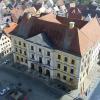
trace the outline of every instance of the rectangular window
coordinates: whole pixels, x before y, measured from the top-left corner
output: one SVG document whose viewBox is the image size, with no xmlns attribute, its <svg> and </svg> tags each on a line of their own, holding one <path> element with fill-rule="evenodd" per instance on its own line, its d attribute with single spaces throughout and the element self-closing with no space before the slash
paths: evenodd
<svg viewBox="0 0 100 100">
<path fill-rule="evenodd" d="M 24 55 L 26 55 L 26 51 L 24 51 Z"/>
<path fill-rule="evenodd" d="M 57 68 L 60 69 L 60 64 L 58 64 Z"/>
<path fill-rule="evenodd" d="M 26 47 L 26 45 L 27 44 L 23 43 L 23 46 Z"/>
<path fill-rule="evenodd" d="M 39 57 L 39 63 L 42 63 L 42 59 L 43 58 Z"/>
<path fill-rule="evenodd" d="M 7 49 L 7 54 L 9 52 Z"/>
<path fill-rule="evenodd" d="M 67 71 L 67 66 L 64 66 L 64 71 Z"/>
<path fill-rule="evenodd" d="M 35 47 L 31 46 L 31 50 L 34 50 L 34 48 Z"/>
<path fill-rule="evenodd" d="M 41 49 L 39 47 L 39 52 L 41 52 Z"/>
<path fill-rule="evenodd" d="M 51 66 L 50 65 L 50 60 L 47 60 L 47 65 Z"/>
<path fill-rule="evenodd" d="M 58 55 L 58 59 L 61 59 L 61 55 Z"/>
<path fill-rule="evenodd" d="M 27 59 L 26 58 L 25 63 L 27 63 Z"/>
<path fill-rule="evenodd" d="M 67 62 L 67 57 L 66 58 L 65 56 L 64 61 Z"/>
<path fill-rule="evenodd" d="M 22 50 L 20 48 L 20 54 L 22 54 Z"/>
<path fill-rule="evenodd" d="M 16 56 L 16 59 L 19 60 L 19 56 Z"/>
<path fill-rule="evenodd" d="M 72 75 L 74 73 L 74 69 L 71 69 L 70 72 Z"/>
<path fill-rule="evenodd" d="M 21 62 L 23 62 L 23 58 L 21 58 Z"/>
<path fill-rule="evenodd" d="M 32 56 L 32 59 L 34 59 L 34 54 L 30 55 Z"/>
<path fill-rule="evenodd" d="M 16 52 L 18 51 L 17 48 L 15 48 Z"/>
<path fill-rule="evenodd" d="M 75 64 L 75 60 L 72 59 L 71 64 Z"/>
<path fill-rule="evenodd" d="M 11 52 L 11 48 L 9 48 L 10 50 Z"/>
<path fill-rule="evenodd" d="M 50 52 L 47 52 L 47 56 L 50 56 Z"/>
<path fill-rule="evenodd" d="M 57 72 L 57 77 L 60 78 L 60 74 L 58 73 Z"/>
<path fill-rule="evenodd" d="M 66 76 L 63 76 L 63 79 L 66 80 Z"/>
<path fill-rule="evenodd" d="M 19 40 L 19 45 L 21 45 L 21 42 Z"/>
</svg>

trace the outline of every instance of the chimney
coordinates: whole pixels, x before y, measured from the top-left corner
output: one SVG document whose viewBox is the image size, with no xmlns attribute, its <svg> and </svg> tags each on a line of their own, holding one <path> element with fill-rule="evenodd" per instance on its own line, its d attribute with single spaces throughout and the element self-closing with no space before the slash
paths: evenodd
<svg viewBox="0 0 100 100">
<path fill-rule="evenodd" d="M 32 14 L 30 13 L 29 14 L 28 12 L 27 17 L 29 20 L 32 16 Z"/>
<path fill-rule="evenodd" d="M 76 6 L 77 5 L 73 2 L 74 3 L 70 3 L 70 7 L 71 7 L 75 8 Z"/>
<path fill-rule="evenodd" d="M 69 29 L 73 29 L 75 25 L 75 22 L 69 22 Z"/>
</svg>

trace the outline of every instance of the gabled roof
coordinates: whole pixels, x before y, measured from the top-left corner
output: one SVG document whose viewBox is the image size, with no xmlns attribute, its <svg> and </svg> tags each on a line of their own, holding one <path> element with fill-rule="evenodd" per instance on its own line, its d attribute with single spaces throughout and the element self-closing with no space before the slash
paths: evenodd
<svg viewBox="0 0 100 100">
<path fill-rule="evenodd" d="M 10 25 L 9 26 L 4 28 L 3 31 L 4 33 L 9 34 L 17 27 L 17 23 L 12 22 L 8 24 Z"/>
<path fill-rule="evenodd" d="M 77 19 L 82 19 L 82 17 L 81 10 L 77 7 L 72 7 L 68 9 L 68 18 Z"/>
<path fill-rule="evenodd" d="M 91 46 L 89 45 L 93 45 L 93 44 L 88 38 L 87 36 L 86 38 L 86 35 L 78 29 L 76 35 L 75 33 L 74 37 L 72 41 L 72 45 L 71 43 L 70 49 L 80 55 L 83 55 L 86 50 Z"/>
<path fill-rule="evenodd" d="M 76 18 L 72 19 L 64 17 L 56 16 L 56 18 L 59 22 L 67 27 L 69 27 L 69 22 L 75 22 L 75 27 L 79 28 L 79 29 L 86 25 L 88 22 L 83 20 L 77 19 Z"/>
<path fill-rule="evenodd" d="M 50 13 L 46 15 L 39 18 L 41 20 L 43 20 L 49 22 L 61 24 L 61 22 L 56 19 L 56 15 L 52 14 L 54 13 Z"/>
<path fill-rule="evenodd" d="M 90 41 L 95 42 L 98 40 L 100 40 L 100 25 L 96 17 L 94 18 L 88 23 L 83 27 L 82 27 L 81 31 L 87 36 Z"/>
<path fill-rule="evenodd" d="M 32 37 L 35 43 L 35 40 L 38 43 L 43 42 L 43 44 L 41 43 L 43 45 L 47 45 L 42 41 L 44 40 L 42 36 L 45 36 L 43 35 L 45 33 L 45 35 L 47 38 L 45 42 L 49 45 L 50 45 L 49 43 L 50 41 L 52 45 L 53 43 L 53 48 L 58 49 L 63 51 L 72 53 L 72 54 L 80 56 L 84 54 L 88 48 L 92 47 L 94 44 L 95 43 L 100 40 L 100 26 L 96 17 L 88 23 L 84 21 L 73 19 L 75 20 L 66 19 L 58 18 L 52 14 L 48 14 L 48 15 L 43 16 L 39 18 L 33 17 L 32 17 L 28 19 L 27 16 L 27 15 L 23 17 L 17 28 L 15 30 L 13 34 L 26 39 L 30 38 L 29 41 Z M 74 28 L 70 29 L 69 26 L 68 27 L 70 21 L 74 21 L 75 23 L 75 24 Z M 39 33 L 44 33 L 42 34 Z"/>
<path fill-rule="evenodd" d="M 21 37 L 25 39 L 35 35 L 36 34 L 31 31 L 34 30 L 34 26 L 36 18 L 37 17 L 31 16 L 31 18 L 28 18 L 28 14 L 26 12 L 23 17 L 22 16 L 20 23 L 19 21 L 18 25 L 12 33 L 17 36 Z M 29 35 L 32 34 L 31 36 Z"/>
</svg>

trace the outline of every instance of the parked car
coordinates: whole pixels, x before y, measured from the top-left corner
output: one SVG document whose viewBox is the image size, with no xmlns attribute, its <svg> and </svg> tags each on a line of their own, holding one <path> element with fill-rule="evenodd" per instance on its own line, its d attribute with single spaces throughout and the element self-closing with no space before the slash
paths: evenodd
<svg viewBox="0 0 100 100">
<path fill-rule="evenodd" d="M 7 93 L 10 89 L 11 88 L 7 87 L 3 89 L 0 91 L 0 94 L 1 96 Z"/>
<path fill-rule="evenodd" d="M 8 64 L 10 61 L 9 60 L 5 60 L 2 64 Z"/>
</svg>

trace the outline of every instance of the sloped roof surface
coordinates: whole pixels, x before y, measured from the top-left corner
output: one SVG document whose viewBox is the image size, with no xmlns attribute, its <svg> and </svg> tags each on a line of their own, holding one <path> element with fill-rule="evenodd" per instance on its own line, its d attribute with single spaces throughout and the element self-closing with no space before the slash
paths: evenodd
<svg viewBox="0 0 100 100">
<path fill-rule="evenodd" d="M 50 14 L 43 16 L 39 18 L 33 17 L 32 16 L 29 20 L 26 15 L 19 24 L 14 33 L 15 35 L 20 36 L 23 38 L 27 39 L 33 37 L 37 35 L 39 39 L 40 34 L 39 36 L 38 34 L 43 33 L 45 33 L 48 38 L 48 41 L 50 41 L 52 45 L 53 43 L 53 48 L 65 51 L 65 52 L 69 52 L 80 56 L 85 53 L 85 51 L 93 45 L 98 40 L 100 40 L 100 26 L 98 22 L 97 18 L 95 18 L 89 22 L 88 23 L 84 21 L 78 20 L 63 19 L 59 17 L 55 16 L 52 14 Z M 75 24 L 74 28 L 70 29 L 69 27 L 69 23 L 70 21 L 73 22 L 74 20 Z"/>
</svg>

